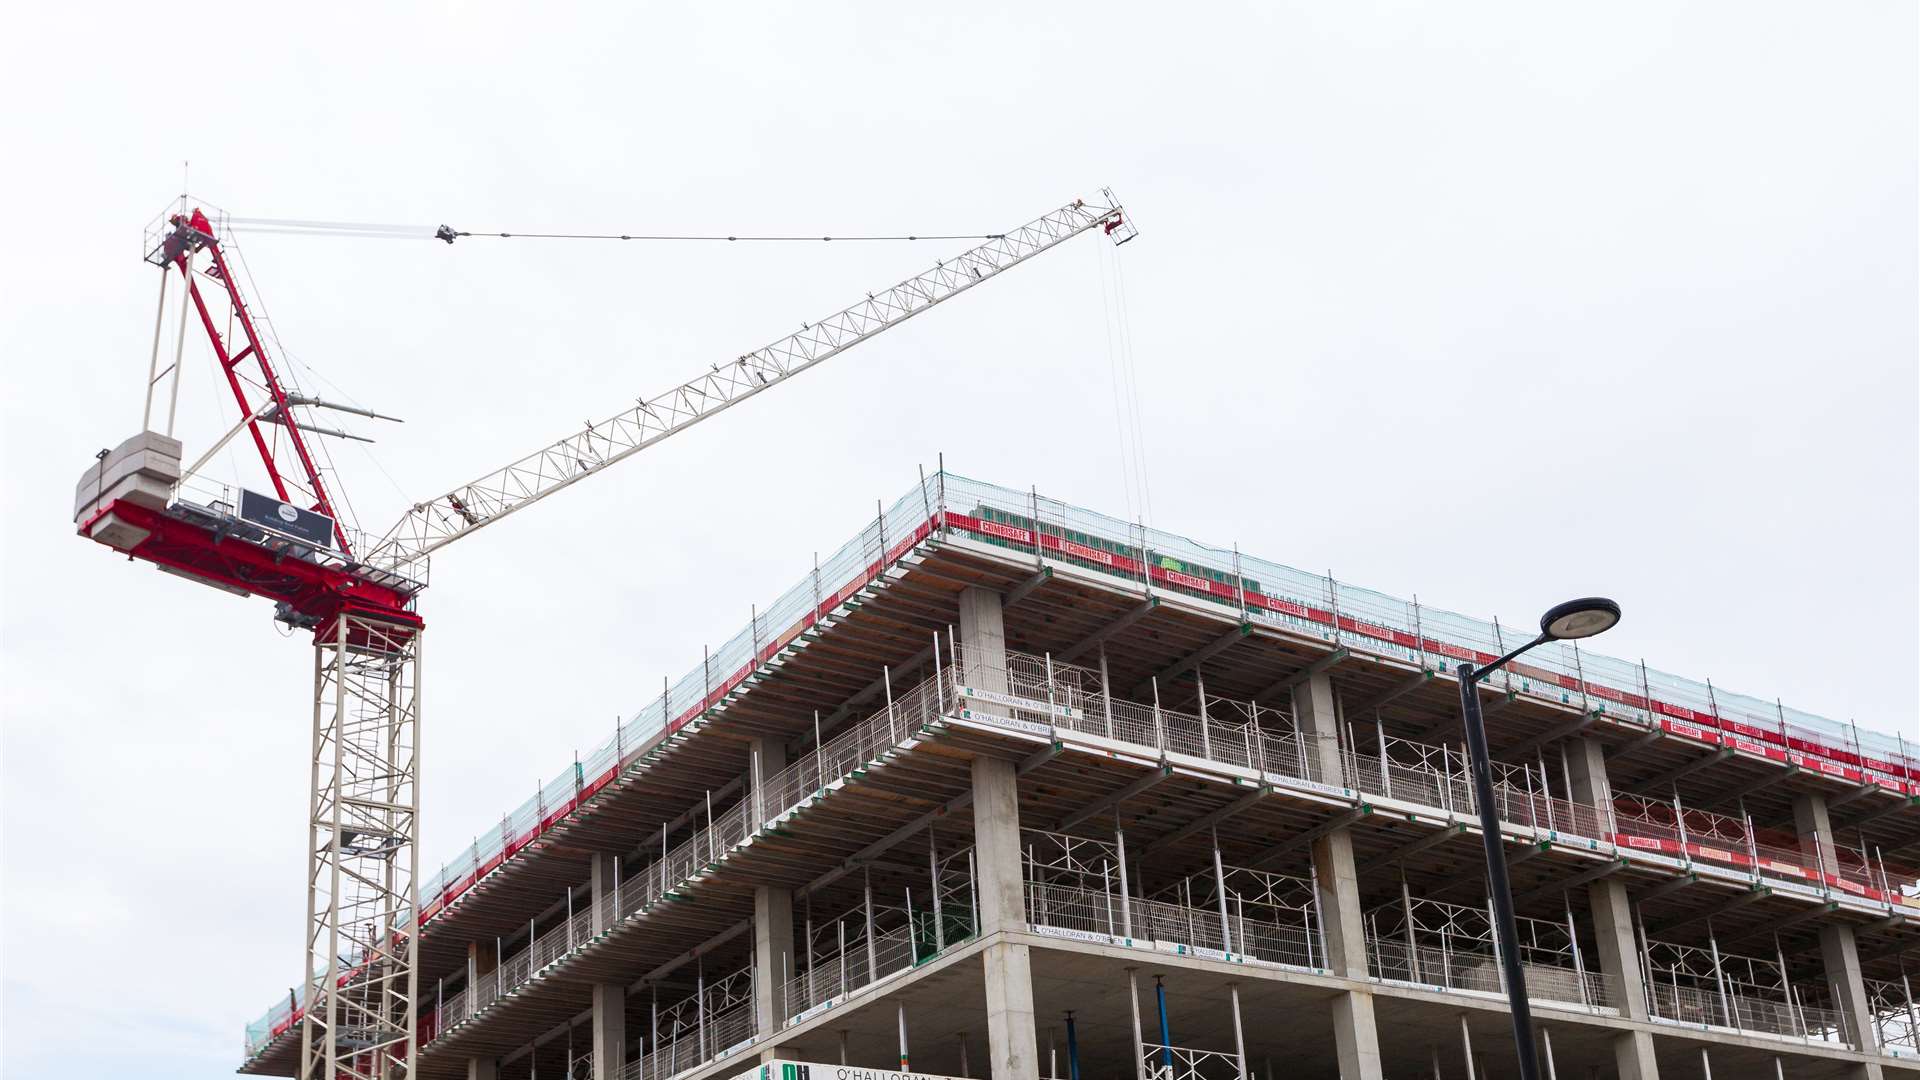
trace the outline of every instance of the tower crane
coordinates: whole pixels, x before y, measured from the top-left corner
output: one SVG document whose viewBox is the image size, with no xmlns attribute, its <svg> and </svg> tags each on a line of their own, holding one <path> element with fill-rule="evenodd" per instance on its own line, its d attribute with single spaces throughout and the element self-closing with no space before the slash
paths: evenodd
<svg viewBox="0 0 1920 1080">
<path fill-rule="evenodd" d="M 1075 200 L 773 342 L 728 360 L 463 485 L 414 505 L 385 533 L 370 540 L 345 526 L 314 453 L 313 438 L 346 436 L 312 422 L 321 409 L 378 417 L 377 413 L 301 395 L 278 375 L 260 319 L 244 298 L 221 234 L 203 208 L 167 215 L 146 258 L 162 271 L 142 430 L 113 450 L 102 450 L 77 486 L 74 519 L 80 535 L 167 572 L 236 594 L 273 600 L 278 621 L 311 632 L 314 644 L 304 994 L 299 1075 L 304 1080 L 411 1077 L 419 997 L 415 895 L 419 811 L 423 620 L 418 609 L 432 557 L 441 548 L 579 482 L 1082 233 L 1098 229 L 1118 245 L 1136 230 L 1109 189 L 1098 204 Z M 185 469 L 174 429 L 186 325 L 197 320 L 237 409 L 239 421 Z M 255 446 L 272 492 L 240 491 L 235 499 L 205 497 L 191 481 L 217 451 L 243 436 Z M 172 363 L 162 368 L 161 337 L 169 282 L 177 275 L 181 287 L 179 339 Z M 224 299 L 227 333 L 215 314 Z"/>
</svg>

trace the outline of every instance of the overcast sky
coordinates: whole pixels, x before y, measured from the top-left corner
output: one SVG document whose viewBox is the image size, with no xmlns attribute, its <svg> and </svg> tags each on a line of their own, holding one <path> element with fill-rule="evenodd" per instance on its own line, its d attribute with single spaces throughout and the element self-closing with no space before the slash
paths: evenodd
<svg viewBox="0 0 1920 1080">
<path fill-rule="evenodd" d="M 1424 602 L 1525 624 L 1549 601 L 1596 591 L 1620 598 L 1628 616 L 1602 650 L 1911 738 L 1916 726 L 1916 8 L 1911 2 L 1743 3 L 1164 6 L 993 5 L 779 9 L 704 5 L 710 19 L 622 4 L 581 11 L 428 6 L 282 14 L 270 5 L 27 5 L 12 11 L 0 70 L 11 256 L 0 261 L 3 403 L 4 987 L 1 1071 L 13 1076 L 225 1077 L 241 1059 L 241 1028 L 298 977 L 311 654 L 307 640 L 278 635 L 267 604 L 192 586 L 74 538 L 67 514 L 79 472 L 137 428 L 156 286 L 139 230 L 183 186 L 237 214 L 520 231 L 975 232 L 1004 229 L 1111 183 L 1136 214 L 1142 237 L 1117 252 L 1088 236 L 439 557 L 429 596 L 424 863 L 437 865 L 745 621 L 944 453 L 955 471 L 1126 515 L 1134 487 L 1123 464 L 1102 275 L 1123 271 L 1154 524 Z M 965 245 L 646 246 L 468 239 L 456 244 L 255 236 L 242 249 L 303 382 L 406 419 L 405 426 L 352 423 L 380 445 L 338 451 L 344 487 L 370 529 L 427 497 L 912 273 Z M 182 392 L 180 431 L 193 457 L 234 419 L 196 342 Z"/>
</svg>

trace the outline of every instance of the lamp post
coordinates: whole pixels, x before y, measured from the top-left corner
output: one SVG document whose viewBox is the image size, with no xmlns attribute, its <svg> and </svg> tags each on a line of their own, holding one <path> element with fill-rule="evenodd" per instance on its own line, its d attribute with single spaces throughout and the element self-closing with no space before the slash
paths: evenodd
<svg viewBox="0 0 1920 1080">
<path fill-rule="evenodd" d="M 1572 600 L 1555 606 L 1541 617 L 1539 636 L 1483 667 L 1461 662 L 1456 671 L 1460 685 L 1463 719 L 1480 817 L 1488 875 L 1505 982 L 1513 1025 L 1521 1080 L 1539 1080 L 1523 966 L 1521 959 L 1510 883 L 1494 794 L 1491 766 L 1477 686 L 1479 681 L 1520 655 L 1547 641 L 1584 639 L 1608 630 L 1621 619 L 1620 605 L 1608 599 L 1595 597 Z"/>
</svg>

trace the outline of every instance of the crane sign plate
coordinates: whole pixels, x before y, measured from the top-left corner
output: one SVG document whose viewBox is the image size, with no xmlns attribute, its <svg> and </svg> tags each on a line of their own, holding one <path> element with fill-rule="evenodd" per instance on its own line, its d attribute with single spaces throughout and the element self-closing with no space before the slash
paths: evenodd
<svg viewBox="0 0 1920 1080">
<path fill-rule="evenodd" d="M 331 548 L 335 522 L 331 517 L 243 488 L 240 492 L 238 518 L 251 524 L 322 549 Z"/>
</svg>

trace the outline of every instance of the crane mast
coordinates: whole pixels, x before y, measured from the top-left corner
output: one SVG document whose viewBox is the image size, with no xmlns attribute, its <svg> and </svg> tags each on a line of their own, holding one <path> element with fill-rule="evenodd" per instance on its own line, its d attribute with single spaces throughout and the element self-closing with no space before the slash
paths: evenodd
<svg viewBox="0 0 1920 1080">
<path fill-rule="evenodd" d="M 181 343 L 169 368 L 160 365 L 160 316 L 148 378 L 145 429 L 113 450 L 103 450 L 78 484 L 74 517 L 81 535 L 177 575 L 241 595 L 261 594 L 277 602 L 277 618 L 314 635 L 307 897 L 299 1076 L 304 1080 L 412 1077 L 419 999 L 416 909 L 422 621 L 415 608 L 433 552 L 794 376 L 1081 233 L 1099 228 L 1117 245 L 1136 233 L 1109 189 L 1098 206 L 1078 199 L 750 353 L 745 353 L 456 489 L 413 506 L 382 538 L 355 554 L 305 439 L 333 433 L 301 420 L 301 410 L 325 404 L 285 390 L 241 294 L 214 223 L 201 211 L 170 215 L 148 259 L 182 280 Z M 155 388 L 168 379 L 176 399 L 188 311 L 195 313 L 240 409 L 240 420 L 200 461 L 245 430 L 263 460 L 274 496 L 241 491 L 238 508 L 224 498 L 204 502 L 184 485 L 198 464 L 184 471 L 170 404 L 164 433 L 154 431 Z M 199 281 L 218 282 L 246 345 L 228 349 Z M 299 471 L 280 469 L 281 432 Z"/>
</svg>

